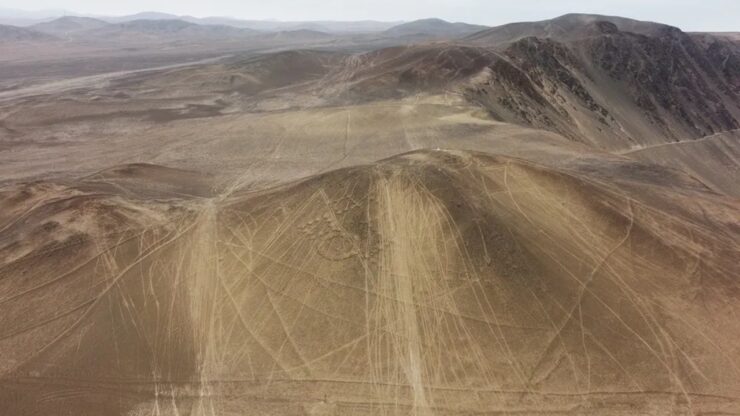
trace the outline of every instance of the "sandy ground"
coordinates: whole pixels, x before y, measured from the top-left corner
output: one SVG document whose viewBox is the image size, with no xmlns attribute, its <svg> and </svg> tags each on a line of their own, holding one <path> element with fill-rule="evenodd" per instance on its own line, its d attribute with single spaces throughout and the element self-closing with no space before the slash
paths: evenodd
<svg viewBox="0 0 740 416">
<path fill-rule="evenodd" d="M 737 197 L 740 197 L 740 190 L 737 185 L 740 181 L 740 132 L 736 130 L 714 134 L 698 139 L 667 143 L 632 150 L 622 153 L 629 157 L 666 166 L 678 168 L 701 180 L 705 184 L 716 192 Z"/>
<path fill-rule="evenodd" d="M 695 142 L 607 153 L 550 132 L 497 121 L 453 91 L 347 102 L 342 88 L 355 86 L 349 75 L 345 85 L 327 86 L 330 57 L 317 63 L 311 77 L 278 79 L 263 61 L 201 63 L 195 73 L 174 67 L 73 79 L 0 93 L 0 382 L 0 405 L 14 415 L 64 414 L 87 415 L 389 415 L 552 414 L 657 415 L 732 414 L 740 412 L 740 384 L 737 259 L 740 242 L 739 208 L 731 178 L 700 164 L 695 158 L 721 154 L 735 167 L 736 133 L 727 133 Z"/>
</svg>

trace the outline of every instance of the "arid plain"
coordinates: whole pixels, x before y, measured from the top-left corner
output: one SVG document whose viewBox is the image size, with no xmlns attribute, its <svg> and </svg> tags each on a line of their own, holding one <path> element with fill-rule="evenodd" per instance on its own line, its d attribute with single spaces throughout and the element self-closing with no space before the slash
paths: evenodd
<svg viewBox="0 0 740 416">
<path fill-rule="evenodd" d="M 507 414 L 695 415 L 740 414 L 740 44 L 736 33 L 685 33 L 671 26 L 607 16 L 567 15 L 555 19 L 490 28 L 428 20 L 354 33 L 305 29 L 261 31 L 164 19 L 113 23 L 67 18 L 30 28 L 0 29 L 0 415 L 450 415 Z"/>
</svg>

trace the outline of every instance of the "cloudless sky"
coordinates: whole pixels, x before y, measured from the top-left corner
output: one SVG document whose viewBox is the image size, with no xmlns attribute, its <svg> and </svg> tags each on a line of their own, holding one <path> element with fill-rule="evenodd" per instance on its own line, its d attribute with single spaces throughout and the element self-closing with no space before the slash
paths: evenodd
<svg viewBox="0 0 740 416">
<path fill-rule="evenodd" d="M 429 17 L 437 17 L 452 21 L 460 21 L 489 25 L 495 25 L 517 21 L 541 20 L 572 12 L 615 15 L 670 24 L 688 31 L 740 31 L 740 0 L 122 0 L 23 0 L 0 0 L 0 8 L 21 8 L 26 10 L 63 9 L 83 14 L 116 15 L 132 14 L 143 11 L 154 11 L 202 17 L 209 16 L 226 16 L 249 19 L 307 20 L 383 20 L 387 21 L 410 20 Z"/>
</svg>

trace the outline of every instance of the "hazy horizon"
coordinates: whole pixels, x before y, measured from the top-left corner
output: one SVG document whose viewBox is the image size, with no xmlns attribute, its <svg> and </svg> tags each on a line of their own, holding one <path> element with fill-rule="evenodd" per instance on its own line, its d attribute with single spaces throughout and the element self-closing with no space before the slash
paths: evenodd
<svg viewBox="0 0 740 416">
<path fill-rule="evenodd" d="M 206 4 L 190 0 L 179 2 L 168 0 L 132 0 L 128 2 L 114 4 L 97 2 L 90 0 L 28 0 L 21 9 L 0 4 L 0 11 L 6 12 L 13 11 L 43 14 L 43 12 L 78 15 L 115 16 L 129 15 L 144 12 L 159 12 L 182 16 L 205 17 L 226 17 L 251 20 L 304 21 L 410 21 L 433 17 L 451 21 L 456 21 L 493 26 L 513 22 L 542 20 L 569 13 L 583 13 L 613 15 L 658 22 L 673 25 L 687 31 L 740 31 L 737 18 L 740 14 L 740 2 L 727 0 L 679 0 L 675 1 L 657 0 L 648 2 L 633 0 L 608 0 L 597 3 L 574 0 L 548 2 L 537 0 L 521 0 L 514 3 L 495 1 L 471 0 L 434 0 L 430 1 L 412 0 L 405 1 L 381 0 L 326 1 L 310 0 L 279 0 L 267 3 L 247 2 L 236 2 L 232 0 L 214 0 Z"/>
</svg>

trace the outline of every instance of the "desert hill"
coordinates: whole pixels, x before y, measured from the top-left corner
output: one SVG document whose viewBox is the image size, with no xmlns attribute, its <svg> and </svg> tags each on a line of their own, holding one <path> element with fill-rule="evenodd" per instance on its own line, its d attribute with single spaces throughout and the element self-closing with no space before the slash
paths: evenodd
<svg viewBox="0 0 740 416">
<path fill-rule="evenodd" d="M 334 36 L 323 31 L 308 29 L 297 29 L 295 30 L 288 30 L 265 33 L 255 36 L 256 39 L 273 41 L 277 41 L 283 43 L 309 43 L 319 41 L 328 41 L 335 38 Z"/>
<path fill-rule="evenodd" d="M 180 16 L 173 14 L 154 11 L 146 11 L 137 13 L 108 19 L 112 22 L 118 23 L 142 20 L 183 20 L 184 16 Z"/>
<path fill-rule="evenodd" d="M 419 93 L 439 94 L 474 76 L 493 62 L 497 58 L 486 50 L 481 48 L 443 44 L 425 44 L 387 48 L 352 56 L 344 60 L 340 66 L 325 79 L 326 88 L 322 87 L 327 95 L 333 91 L 341 99 L 349 101 L 407 97 Z"/>
<path fill-rule="evenodd" d="M 347 22 L 341 21 L 314 21 L 310 22 L 292 21 L 266 21 L 244 20 L 228 22 L 218 18 L 208 18 L 203 21 L 206 22 L 213 21 L 214 23 L 220 21 L 225 24 L 231 24 L 240 27 L 248 27 L 256 30 L 269 31 L 281 31 L 307 29 L 314 30 L 336 34 L 345 33 L 370 33 L 381 32 L 400 23 L 396 22 L 388 22 L 368 20 Z"/>
<path fill-rule="evenodd" d="M 10 25 L 0 25 L 0 42 L 25 42 L 29 41 L 33 42 L 40 41 L 48 41 L 55 40 L 56 37 L 31 29 L 18 27 Z"/>
<path fill-rule="evenodd" d="M 670 28 L 670 26 L 658 23 L 642 21 L 620 17 L 589 14 L 580 14 L 574 13 L 564 15 L 556 18 L 534 22 L 517 22 L 491 28 L 468 35 L 467 40 L 477 43 L 491 45 L 498 45 L 513 42 L 527 37 L 550 38 L 560 41 L 567 41 L 597 35 L 604 30 L 599 27 L 614 26 L 620 31 L 648 35 L 653 35 Z"/>
<path fill-rule="evenodd" d="M 733 70 L 726 71 L 727 65 L 734 65 L 739 55 L 738 49 L 721 41 L 702 43 L 677 29 L 666 27 L 659 30 L 657 35 L 646 35 L 622 31 L 608 21 L 599 26 L 601 32 L 580 40 L 562 43 L 556 40 L 528 37 L 512 43 L 501 53 L 505 57 L 491 74 L 490 83 L 493 87 L 481 86 L 480 96 L 491 110 L 506 119 L 517 118 L 524 122 L 554 129 L 572 137 L 584 137 L 591 141 L 601 137 L 610 141 L 597 144 L 607 148 L 617 145 L 614 140 L 603 136 L 617 134 L 622 143 L 634 142 L 640 144 L 648 138 L 672 141 L 700 137 L 738 128 L 740 116 L 740 100 L 737 94 L 738 80 Z M 515 85 L 527 86 L 514 90 Z"/>
<path fill-rule="evenodd" d="M 65 16 L 54 20 L 37 24 L 30 27 L 31 29 L 57 36 L 64 36 L 78 32 L 102 28 L 103 27 L 108 25 L 107 22 L 97 19 L 87 17 Z"/>
<path fill-rule="evenodd" d="M 232 186 L 214 198 L 176 197 L 170 205 L 94 188 L 105 182 L 137 177 L 152 166 L 129 166 L 91 178 L 85 188 L 44 185 L 5 191 L 2 201 L 6 218 L 3 236 L 4 297 L 1 302 L 4 349 L 0 398 L 17 413 L 46 410 L 121 414 L 157 409 L 167 415 L 202 406 L 218 413 L 245 406 L 269 413 L 341 412 L 459 414 L 496 406 L 514 411 L 560 411 L 575 406 L 583 410 L 618 415 L 625 399 L 639 413 L 659 404 L 678 412 L 734 411 L 740 391 L 734 362 L 739 334 L 728 299 L 738 292 L 733 251 L 739 240 L 734 218 L 738 203 L 695 188 L 689 179 L 645 172 L 624 183 L 604 184 L 585 169 L 566 171 L 517 159 L 457 151 L 420 151 L 393 157 L 371 165 L 339 170 L 254 193 Z M 33 276 L 16 274 L 42 259 L 64 259 L 66 272 L 54 273 L 37 266 Z M 60 243 L 39 245 L 56 237 Z M 80 223 L 91 225 L 81 235 Z M 10 348 L 31 343 L 35 348 Z M 38 200 L 41 192 L 54 198 Z M 468 400 L 471 390 L 482 392 Z"/>
<path fill-rule="evenodd" d="M 108 25 L 85 32 L 85 36 L 95 36 L 103 38 L 110 38 L 141 35 L 169 37 L 192 37 L 196 38 L 221 37 L 227 38 L 229 37 L 246 36 L 257 33 L 248 29 L 241 29 L 223 25 L 201 25 L 176 19 L 169 20 L 165 19 L 159 19 L 155 20 L 135 20 Z"/>
<path fill-rule="evenodd" d="M 679 169 L 699 179 L 708 187 L 718 193 L 736 197 L 740 197 L 740 190 L 737 186 L 740 180 L 740 130 L 717 133 L 700 139 L 666 143 L 632 149 L 621 153 L 631 158 Z"/>
<path fill-rule="evenodd" d="M 154 12 L 143 12 L 136 14 L 104 19 L 111 22 L 118 23 L 139 20 L 181 20 L 200 25 L 223 25 L 266 32 L 274 32 L 306 30 L 334 33 L 380 32 L 399 24 L 398 22 L 386 22 L 366 20 L 362 21 L 289 21 L 267 20 L 253 20 L 214 16 L 199 18 L 191 16 L 180 16 L 168 13 Z"/>
<path fill-rule="evenodd" d="M 452 39 L 461 37 L 487 29 L 486 26 L 468 24 L 459 22 L 455 23 L 448 22 L 444 20 L 432 18 L 433 19 L 424 19 L 411 22 L 403 23 L 388 29 L 382 33 L 386 35 L 395 36 L 411 36 Z"/>
<path fill-rule="evenodd" d="M 724 38 L 735 41 L 740 41 L 740 32 L 713 32 L 711 33 L 707 33 L 708 35 Z M 693 34 L 698 35 L 700 36 L 704 34 L 705 33 L 699 32 Z"/>
<path fill-rule="evenodd" d="M 284 88 L 318 79 L 325 76 L 337 66 L 348 55 L 341 53 L 328 51 L 306 50 L 292 50 L 282 52 L 235 59 L 219 64 L 171 70 L 152 78 L 149 74 L 130 79 L 118 86 L 130 85 L 139 88 L 164 89 L 180 95 L 212 93 L 217 92 L 230 94 L 235 92 L 240 94 L 249 95 L 270 90 Z M 264 36 L 275 36 L 278 34 L 269 34 Z"/>
<path fill-rule="evenodd" d="M 740 78 L 740 50 L 737 43 L 709 35 L 698 37 L 669 26 L 623 19 L 598 20 L 599 16 L 570 15 L 548 22 L 522 25 L 514 32 L 506 28 L 507 38 L 486 36 L 487 31 L 458 42 L 386 49 L 365 54 L 349 63 L 358 67 L 337 72 L 350 81 L 347 88 L 356 89 L 368 84 L 382 89 L 364 97 L 412 94 L 422 91 L 451 89 L 464 94 L 471 101 L 487 109 L 495 119 L 546 129 L 610 150 L 702 137 L 740 127 Z M 490 29 L 496 34 L 503 29 Z"/>
</svg>

